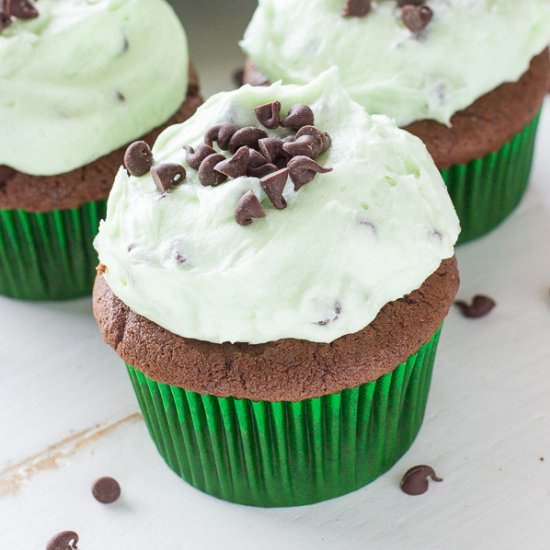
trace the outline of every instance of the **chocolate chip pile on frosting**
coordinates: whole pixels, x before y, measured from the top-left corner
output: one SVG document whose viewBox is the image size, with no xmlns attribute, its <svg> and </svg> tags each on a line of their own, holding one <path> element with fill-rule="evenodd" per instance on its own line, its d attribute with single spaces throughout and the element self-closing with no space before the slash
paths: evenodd
<svg viewBox="0 0 550 550">
<path fill-rule="evenodd" d="M 38 17 L 39 13 L 33 3 L 29 0 L 0 0 L 0 32 L 1 32 L 12 24 L 12 18 L 23 19 L 32 19 Z"/>
<path fill-rule="evenodd" d="M 316 175 L 332 171 L 322 166 L 315 160 L 331 146 L 330 136 L 314 126 L 314 114 L 309 106 L 300 104 L 292 107 L 285 117 L 281 117 L 281 102 L 275 101 L 258 106 L 255 110 L 257 120 L 265 129 L 272 130 L 282 127 L 290 130 L 287 136 L 269 136 L 265 130 L 254 126 L 238 127 L 228 122 L 211 127 L 205 134 L 204 143 L 196 148 L 186 146 L 186 160 L 190 167 L 198 172 L 198 179 L 202 185 L 215 187 L 229 180 L 245 176 L 260 178 L 261 186 L 275 209 L 283 209 L 288 207 L 283 195 L 288 178 L 292 181 L 295 192 L 312 181 Z M 170 163 L 155 163 L 152 151 L 148 144 L 142 141 L 137 141 L 129 146 L 125 152 L 124 165 L 130 175 L 140 177 L 150 172 L 155 185 L 161 193 L 166 193 L 186 179 L 186 171 L 182 165 Z M 250 191 L 242 196 L 236 207 L 235 218 L 240 225 L 250 225 L 255 218 L 265 217 L 265 210 L 254 193 Z M 227 157 L 213 147 L 215 143 L 221 151 L 228 151 L 231 155 Z"/>
<path fill-rule="evenodd" d="M 433 17 L 433 11 L 429 6 L 425 5 L 425 0 L 397 0 L 397 4 L 401 9 L 401 19 L 404 25 L 413 33 L 418 33 L 425 29 Z M 347 0 L 342 13 L 344 17 L 365 17 L 371 10 L 372 4 L 371 0 Z"/>
</svg>

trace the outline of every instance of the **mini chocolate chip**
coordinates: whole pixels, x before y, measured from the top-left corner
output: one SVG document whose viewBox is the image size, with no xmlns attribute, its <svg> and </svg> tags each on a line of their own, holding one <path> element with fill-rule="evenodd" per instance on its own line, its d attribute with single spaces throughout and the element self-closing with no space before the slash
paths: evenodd
<svg viewBox="0 0 550 550">
<path fill-rule="evenodd" d="M 317 322 L 316 324 L 320 326 L 326 326 L 333 322 L 337 321 L 339 318 L 341 314 L 342 310 L 341 304 L 337 301 L 334 305 L 334 315 L 331 319 L 327 319 Z"/>
<path fill-rule="evenodd" d="M 314 126 L 310 125 L 306 125 L 299 129 L 296 135 L 296 140 L 306 135 L 312 136 L 318 143 L 320 148 L 320 154 L 324 153 L 324 152 L 330 148 L 331 144 L 331 139 L 328 133 L 323 132 Z"/>
<path fill-rule="evenodd" d="M 371 0 L 347 0 L 346 5 L 342 13 L 343 17 L 361 17 L 366 16 L 370 12 L 371 6 Z"/>
<path fill-rule="evenodd" d="M 79 541 L 79 537 L 77 533 L 73 531 L 65 531 L 57 534 L 49 541 L 47 545 L 46 550 L 72 550 L 79 549 L 77 545 Z"/>
<path fill-rule="evenodd" d="M 266 132 L 256 127 L 248 126 L 250 127 L 245 127 L 238 130 L 232 135 L 228 145 L 228 150 L 233 153 L 242 146 L 247 146 L 257 150 L 258 146 L 258 141 L 268 136 Z"/>
<path fill-rule="evenodd" d="M 484 317 L 492 311 L 496 305 L 496 302 L 490 297 L 483 295 L 475 295 L 471 304 L 469 304 L 464 301 L 456 301 L 455 304 L 461 311 L 464 316 L 470 318 L 479 318 Z"/>
<path fill-rule="evenodd" d="M 188 146 L 183 147 L 187 152 L 186 156 L 186 160 L 190 167 L 197 171 L 201 163 L 206 157 L 212 154 L 216 154 L 216 150 L 210 146 L 205 144 L 202 144 L 197 147 L 196 152 L 192 147 Z"/>
<path fill-rule="evenodd" d="M 408 470 L 404 475 L 401 481 L 400 486 L 401 490 L 406 494 L 415 496 L 423 494 L 428 491 L 429 485 L 428 478 L 430 478 L 434 481 L 442 483 L 443 479 L 437 476 L 433 468 L 425 465 L 419 465 Z"/>
<path fill-rule="evenodd" d="M 172 163 L 163 163 L 152 167 L 151 172 L 152 179 L 160 192 L 164 193 L 169 191 L 174 187 L 182 183 L 186 177 L 186 172 L 184 167 L 178 164 Z"/>
<path fill-rule="evenodd" d="M 265 217 L 265 212 L 260 202 L 253 191 L 249 190 L 242 196 L 237 205 L 235 213 L 235 218 L 238 223 L 243 226 L 250 225 L 252 222 L 253 218 L 261 218 Z"/>
<path fill-rule="evenodd" d="M 17 18 L 22 19 L 32 19 L 38 17 L 39 13 L 32 3 L 28 0 L 12 0 L 11 11 L 11 15 Z"/>
<path fill-rule="evenodd" d="M 263 189 L 273 205 L 277 209 L 283 209 L 287 207 L 287 203 L 283 196 L 283 192 L 289 176 L 289 172 L 288 168 L 283 168 L 264 177 L 260 181 Z"/>
<path fill-rule="evenodd" d="M 147 143 L 143 141 L 137 141 L 133 143 L 126 149 L 124 157 L 124 165 L 130 175 L 138 177 L 142 176 L 149 172 L 153 164 L 153 154 L 151 149 Z"/>
<path fill-rule="evenodd" d="M 278 101 L 273 101 L 273 102 L 265 104 L 255 108 L 255 113 L 258 120 L 265 128 L 272 129 L 279 127 L 280 123 L 280 119 L 281 103 Z"/>
<path fill-rule="evenodd" d="M 205 143 L 210 146 L 216 141 L 222 150 L 227 150 L 229 142 L 233 135 L 238 129 L 235 125 L 227 123 L 215 126 L 209 130 L 206 134 L 205 139 Z"/>
<path fill-rule="evenodd" d="M 215 166 L 226 158 L 222 153 L 215 153 L 206 157 L 201 163 L 198 170 L 198 175 L 200 183 L 204 186 L 216 186 L 226 181 L 228 177 L 215 170 Z"/>
<path fill-rule="evenodd" d="M 290 173 L 290 177 L 293 182 L 296 191 L 306 184 L 312 181 L 318 173 L 326 173 L 331 171 L 333 169 L 326 169 L 320 166 L 317 162 L 310 158 L 305 156 L 296 156 L 289 161 L 288 166 Z"/>
<path fill-rule="evenodd" d="M 97 501 L 103 504 L 109 504 L 118 500 L 121 494 L 121 489 L 119 484 L 113 477 L 102 477 L 95 481 L 92 487 L 92 494 Z"/>
<path fill-rule="evenodd" d="M 269 137 L 258 140 L 258 146 L 260 151 L 266 159 L 270 162 L 274 162 L 280 155 L 283 150 L 283 146 L 285 142 L 281 138 L 275 137 Z"/>
<path fill-rule="evenodd" d="M 406 27 L 413 33 L 418 33 L 425 29 L 433 17 L 433 10 L 428 6 L 405 5 L 402 9 L 401 18 Z"/>
<path fill-rule="evenodd" d="M 278 167 L 274 164 L 270 163 L 266 163 L 259 166 L 253 166 L 249 165 L 247 175 L 251 177 L 261 178 L 269 174 L 278 170 Z"/>
<path fill-rule="evenodd" d="M 303 155 L 313 159 L 320 155 L 321 146 L 312 135 L 304 135 L 294 141 L 283 144 L 283 150 L 292 157 Z"/>
<path fill-rule="evenodd" d="M 286 118 L 281 123 L 282 127 L 297 129 L 307 125 L 314 125 L 314 114 L 310 107 L 306 105 L 295 105 L 290 111 Z"/>
<path fill-rule="evenodd" d="M 249 166 L 256 167 L 263 165 L 267 163 L 267 160 L 264 155 L 254 149 L 249 148 Z"/>
<path fill-rule="evenodd" d="M 222 161 L 215 165 L 215 170 L 225 175 L 230 178 L 237 178 L 246 175 L 249 162 L 250 153 L 248 152 L 252 149 L 246 146 L 242 146 L 232 156 Z"/>
</svg>

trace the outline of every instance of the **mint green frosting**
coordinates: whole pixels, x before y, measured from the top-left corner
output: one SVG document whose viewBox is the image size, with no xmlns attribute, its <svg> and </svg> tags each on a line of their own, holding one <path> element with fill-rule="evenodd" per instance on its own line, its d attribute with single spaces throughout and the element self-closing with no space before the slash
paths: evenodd
<svg viewBox="0 0 550 550">
<path fill-rule="evenodd" d="M 188 79 L 188 56 L 186 36 L 173 9 L 163 0 L 40 0 L 36 5 L 40 14 L 37 19 L 25 21 L 17 20 L 0 34 L 0 163 L 32 175 L 51 175 L 66 172 L 86 164 L 138 137 L 164 122 L 174 113 L 185 98 Z"/>
<path fill-rule="evenodd" d="M 259 0 L 259 5 L 241 45 L 261 71 L 272 81 L 281 80 L 286 83 L 307 83 L 332 66 L 339 67 L 343 84 L 353 98 L 371 113 L 385 114 L 395 119 L 401 127 L 417 120 L 432 119 L 448 125 L 454 113 L 467 107 L 480 97 L 505 82 L 517 80 L 526 71 L 533 56 L 541 52 L 550 43 L 550 0 L 429 0 L 425 3 L 433 9 L 434 18 L 422 33 L 415 35 L 402 24 L 396 0 L 374 1 L 371 13 L 363 18 L 341 16 L 344 0 Z"/>
<path fill-rule="evenodd" d="M 445 258 L 453 256 L 460 225 L 441 177 L 421 140 L 398 128 L 387 116 L 369 116 L 341 87 L 336 68 L 303 87 L 277 83 L 269 87 L 246 87 L 210 98 L 189 121 L 163 131 L 154 148 L 155 161 L 183 163 L 187 170 L 187 181 L 164 196 L 157 191 L 151 176 L 129 177 L 124 169 L 119 170 L 108 204 L 108 212 L 95 242 L 110 287 L 131 309 L 178 335 L 219 343 L 228 342 L 260 343 L 289 337 L 327 343 L 368 326 L 384 305 L 420 287 Z M 237 126 L 258 125 L 253 108 L 274 100 L 280 100 L 285 114 L 295 104 L 311 105 L 317 127 L 331 134 L 332 146 L 318 161 L 331 170 L 295 192 L 289 180 L 284 191 L 288 208 L 276 211 L 265 195 L 257 178 L 241 177 L 215 187 L 202 187 L 196 172 L 185 163 L 184 145 L 198 146 L 211 126 L 229 121 Z M 265 207 L 266 216 L 245 227 L 236 223 L 234 215 L 239 198 L 251 189 Z M 267 133 L 280 135 L 287 130 L 279 129 Z"/>
</svg>

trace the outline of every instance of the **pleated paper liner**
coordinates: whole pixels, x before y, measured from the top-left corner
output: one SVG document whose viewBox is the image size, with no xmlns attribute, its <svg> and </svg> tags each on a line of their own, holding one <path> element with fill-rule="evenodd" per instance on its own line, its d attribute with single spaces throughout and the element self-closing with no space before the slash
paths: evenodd
<svg viewBox="0 0 550 550">
<path fill-rule="evenodd" d="M 93 240 L 98 230 L 99 221 L 106 216 L 106 200 L 86 203 L 79 208 L 53 211 L 42 213 L 33 213 L 20 210 L 0 210 L 0 294 L 14 298 L 29 300 L 64 300 L 89 295 L 92 289 L 97 263 L 97 255 L 93 247 Z"/>
<path fill-rule="evenodd" d="M 498 151 L 468 163 L 453 166 L 446 170 L 441 171 L 461 222 L 462 230 L 458 243 L 462 244 L 482 236 L 494 229 L 511 214 L 519 204 L 528 186 L 533 160 L 537 130 L 540 118 L 540 113 L 518 134 Z"/>
<path fill-rule="evenodd" d="M 268 507 L 306 505 L 346 494 L 364 486 L 388 470 L 409 448 L 421 427 L 426 406 L 440 330 L 429 342 L 393 371 L 373 382 L 332 395 L 298 402 L 260 402 L 203 395 L 153 381 L 128 365 L 128 370 L 149 432 L 164 460 L 181 477 L 199 490 L 222 499 L 242 504 Z"/>
</svg>

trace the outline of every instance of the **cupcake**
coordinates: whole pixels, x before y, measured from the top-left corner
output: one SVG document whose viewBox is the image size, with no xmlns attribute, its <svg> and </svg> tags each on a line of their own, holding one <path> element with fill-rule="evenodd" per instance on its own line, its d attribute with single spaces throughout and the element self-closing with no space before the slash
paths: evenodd
<svg viewBox="0 0 550 550">
<path fill-rule="evenodd" d="M 335 69 L 304 86 L 275 84 L 269 87 L 245 87 L 210 98 L 189 121 L 162 132 L 153 149 L 149 173 L 137 178 L 120 169 L 109 199 L 108 211 L 95 242 L 101 263 L 94 290 L 94 312 L 104 339 L 125 362 L 150 433 L 162 457 L 175 472 L 198 489 L 223 499 L 256 506 L 286 506 L 308 504 L 351 492 L 381 475 L 410 447 L 422 423 L 441 325 L 457 291 L 458 277 L 453 248 L 460 226 L 441 177 L 421 140 L 399 129 L 387 116 L 370 116 L 342 89 Z"/>
<path fill-rule="evenodd" d="M 245 82 L 260 84 L 270 81 L 305 84 L 333 65 L 339 68 L 343 85 L 353 98 L 373 114 L 385 114 L 395 119 L 397 124 L 423 140 L 445 180 L 462 224 L 461 243 L 485 235 L 506 218 L 519 203 L 527 187 L 531 170 L 536 132 L 544 96 L 550 85 L 550 67 L 547 46 L 550 41 L 550 2 L 546 0 L 491 0 L 475 2 L 468 0 L 403 0 L 379 1 L 359 0 L 261 0 L 241 46 L 249 57 L 245 73 Z"/>
<path fill-rule="evenodd" d="M 98 258 L 92 245 L 99 221 L 105 215 L 106 201 L 115 174 L 123 159 L 125 145 L 139 138 L 152 142 L 163 127 L 187 119 L 201 102 L 197 78 L 189 63 L 186 36 L 172 8 L 163 0 L 41 0 L 35 3 L 24 0 L 12 0 L 0 10 L 0 294 L 21 299 L 54 300 L 73 298 L 91 293 Z"/>
</svg>

